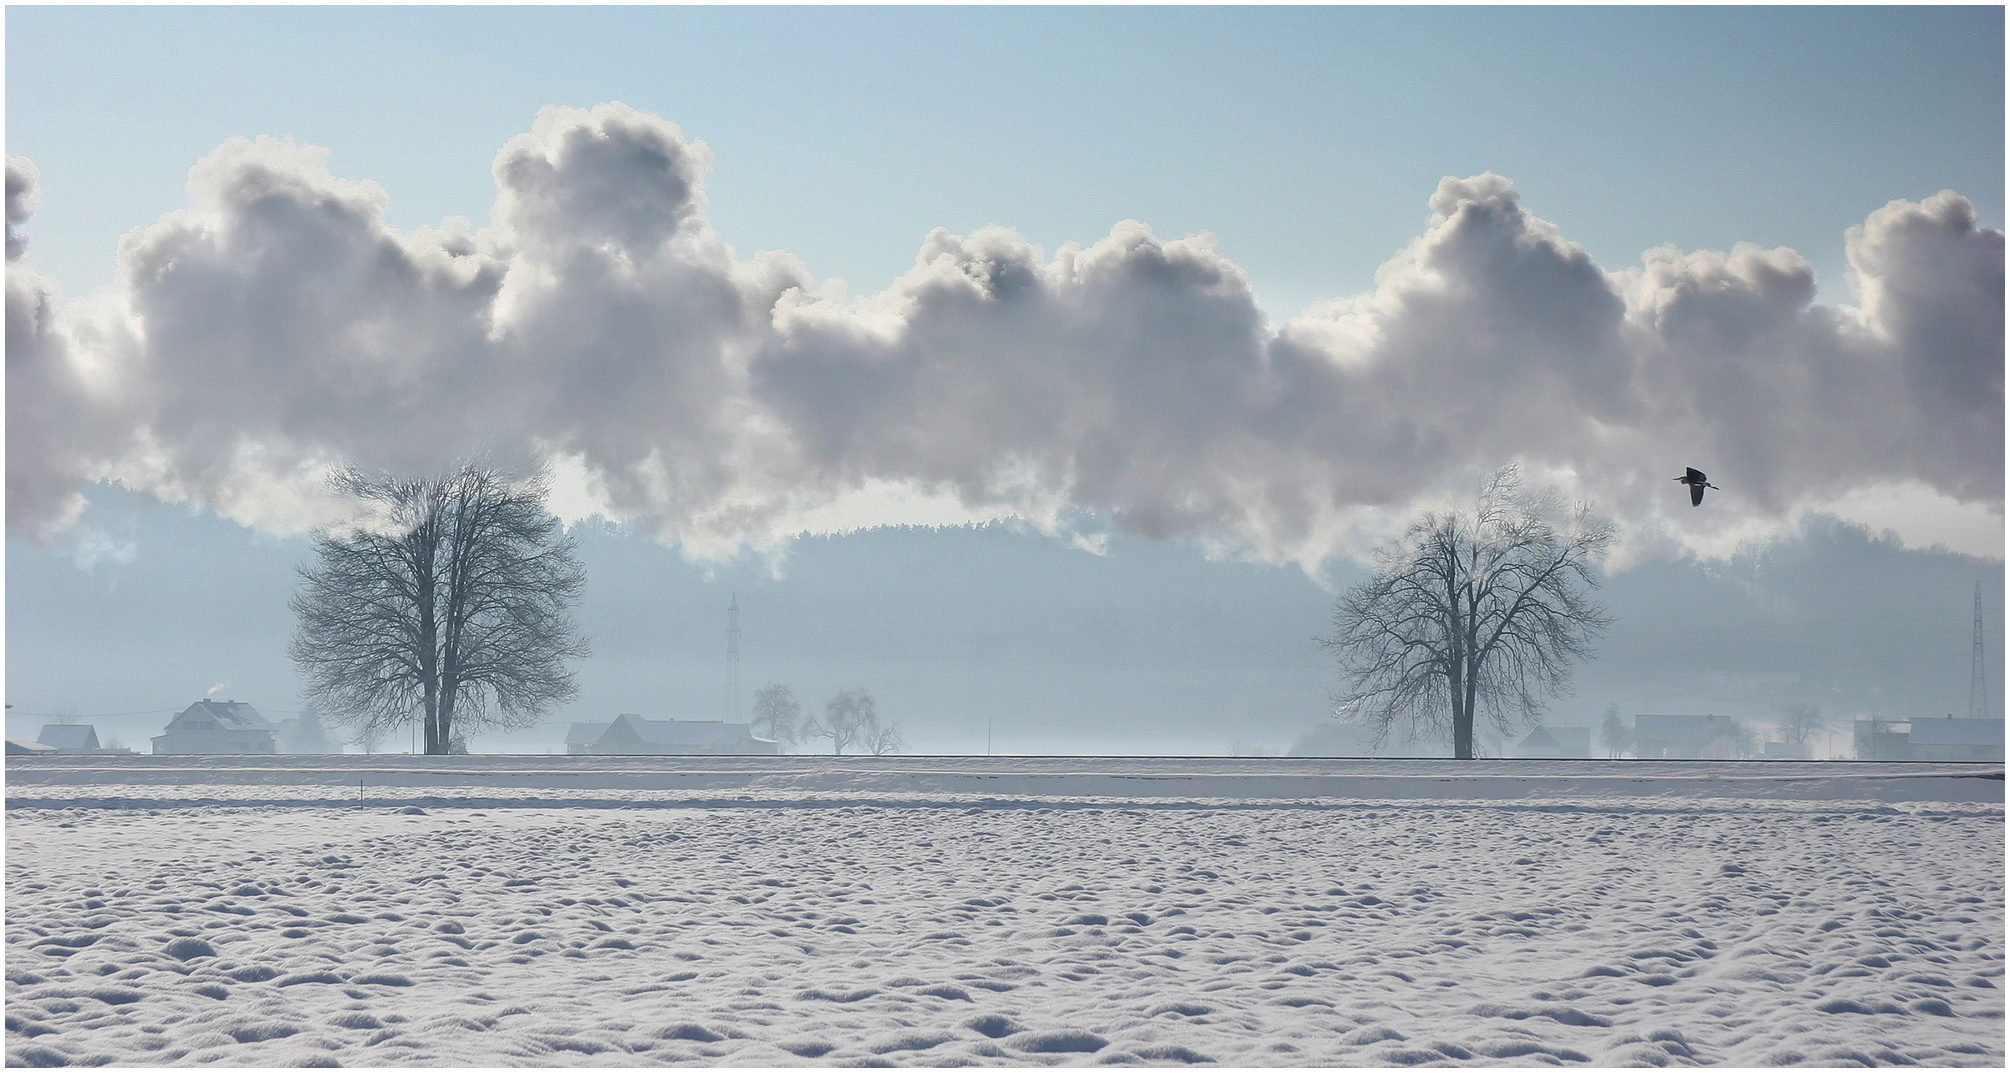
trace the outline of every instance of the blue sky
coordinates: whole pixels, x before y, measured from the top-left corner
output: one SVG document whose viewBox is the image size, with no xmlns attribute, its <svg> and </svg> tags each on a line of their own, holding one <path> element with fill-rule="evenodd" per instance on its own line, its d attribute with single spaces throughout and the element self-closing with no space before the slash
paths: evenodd
<svg viewBox="0 0 2010 1073">
<path fill-rule="evenodd" d="M 574 717 L 713 714 L 724 601 L 741 593 L 752 668 L 821 695 L 865 683 L 922 749 L 965 751 L 1001 719 L 1008 748 L 1132 752 L 1281 748 L 1326 718 L 1328 659 L 1312 641 L 1376 536 L 1510 457 L 1609 510 L 1627 534 L 1614 578 L 1621 633 L 1559 717 L 1592 722 L 1605 706 L 1768 712 L 1738 685 L 1785 675 L 1858 710 L 1959 707 L 1972 585 L 1986 581 L 2001 666 L 2003 8 L 1451 8 L 49 7 L 6 10 L 9 207 L 9 700 L 35 716 L 177 709 L 212 687 L 279 713 L 296 708 L 283 609 L 329 461 L 423 469 L 480 448 L 556 457 L 567 516 L 622 520 L 594 530 L 585 623 L 598 639 Z M 1781 561 L 1847 563 L 1847 601 L 1798 581 L 1761 615 L 1729 566 L 1777 544 Z M 1702 637 L 1733 617 L 1751 631 L 1690 652 L 1730 693 L 1696 692 L 1658 668 L 1657 639 Z M 1869 526 L 1817 555 L 1805 526 L 1827 514 Z M 1697 464 L 1722 487 L 1698 510 L 1668 477 Z M 1847 281 L 1846 232 L 1873 279 L 1862 310 Z M 988 519 L 1000 525 L 935 533 L 864 526 Z M 539 750 L 557 729 L 492 745 Z M 1883 623 L 1835 635 L 1822 621 Z M 472 234 L 428 231 L 460 216 Z"/>
<path fill-rule="evenodd" d="M 1269 315 L 1281 321 L 1312 301 L 1366 291 L 1377 266 L 1418 233 L 1437 180 L 1491 170 L 1513 178 L 1533 212 L 1557 223 L 1607 268 L 1625 267 L 1651 247 L 1792 246 L 1817 265 L 1825 302 L 1844 301 L 1842 231 L 1885 202 L 1954 188 L 1974 200 L 1986 225 L 2002 226 L 2004 23 L 2001 8 L 469 8 L 13 7 L 8 12 L 8 149 L 37 161 L 46 193 L 33 229 L 34 258 L 71 293 L 109 281 L 117 236 L 183 204 L 187 168 L 230 135 L 274 134 L 332 148 L 335 174 L 384 184 L 393 220 L 407 228 L 459 215 L 483 222 L 494 197 L 490 160 L 544 105 L 622 101 L 671 120 L 715 151 L 710 213 L 722 237 L 742 253 L 783 248 L 867 293 L 906 269 L 927 230 L 1005 224 L 1047 248 L 1099 239 L 1118 219 L 1139 218 L 1168 238 L 1210 229 L 1250 275 Z"/>
</svg>

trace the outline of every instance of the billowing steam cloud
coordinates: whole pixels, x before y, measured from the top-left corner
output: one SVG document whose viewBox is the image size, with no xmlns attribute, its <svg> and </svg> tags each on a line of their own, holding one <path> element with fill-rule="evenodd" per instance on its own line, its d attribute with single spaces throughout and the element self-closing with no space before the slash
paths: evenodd
<svg viewBox="0 0 2010 1073">
<path fill-rule="evenodd" d="M 787 254 L 740 259 L 709 229 L 703 184 L 710 152 L 665 121 L 620 105 L 548 110 L 498 153 L 493 225 L 398 231 L 385 220 L 382 188 L 329 175 L 324 150 L 266 139 L 229 141 L 190 172 L 191 206 L 125 238 L 115 287 L 61 306 L 23 256 L 18 231 L 38 196 L 32 163 L 8 160 L 9 523 L 48 536 L 75 519 L 80 482 L 109 476 L 168 499 L 197 499 L 251 524 L 292 529 L 329 518 L 318 476 L 335 461 L 423 470 L 475 451 L 576 459 L 608 510 L 707 555 L 774 542 L 827 504 L 901 488 L 1060 528 L 1072 511 L 1096 512 L 1128 530 L 1311 564 L 1357 544 L 1403 507 L 1470 483 L 1475 470 L 1514 458 L 1599 500 L 1642 540 L 1703 540 L 1869 484 L 1916 485 L 2001 513 L 2003 491 L 2003 239 L 1955 192 L 1879 208 L 1846 236 L 1861 306 L 1817 307 L 1812 267 L 1792 250 L 1650 251 L 1639 266 L 1609 273 L 1521 205 L 1510 181 L 1492 173 L 1440 183 L 1425 233 L 1381 268 L 1373 292 L 1321 305 L 1278 329 L 1258 310 L 1246 277 L 1205 235 L 1168 242 L 1128 220 L 1098 242 L 1045 255 L 1008 229 L 928 234 L 913 268 L 882 293 L 854 300 L 823 289 Z M 1669 478 L 1689 464 L 1706 468 L 1729 492 L 1695 512 Z"/>
</svg>

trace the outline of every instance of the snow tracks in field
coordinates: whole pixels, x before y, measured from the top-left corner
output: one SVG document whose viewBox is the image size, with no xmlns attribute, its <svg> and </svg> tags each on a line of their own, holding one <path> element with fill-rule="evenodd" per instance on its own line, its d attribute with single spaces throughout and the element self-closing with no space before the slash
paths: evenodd
<svg viewBox="0 0 2010 1073">
<path fill-rule="evenodd" d="M 952 807 L 546 809 L 221 807 L 9 810 L 6 1002 L 9 1064 L 442 1065 L 1385 1065 L 2003 1064 L 2002 807 L 1760 802 L 1749 807 L 1631 799 L 1550 804 L 1390 801 L 1326 808 L 1096 807 L 1064 802 Z"/>
</svg>

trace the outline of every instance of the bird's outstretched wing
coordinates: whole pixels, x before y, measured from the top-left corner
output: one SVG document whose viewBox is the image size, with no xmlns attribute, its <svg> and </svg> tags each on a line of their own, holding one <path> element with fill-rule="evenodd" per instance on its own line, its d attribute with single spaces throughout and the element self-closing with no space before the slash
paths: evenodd
<svg viewBox="0 0 2010 1073">
<path fill-rule="evenodd" d="M 1685 482 L 1694 486 L 1699 486 L 1707 482 L 1706 475 L 1700 471 L 1692 467 L 1686 467 L 1686 478 Z"/>
<path fill-rule="evenodd" d="M 1692 500 L 1692 506 L 1700 506 L 1704 492 L 1704 483 L 1700 479 L 1690 483 L 1689 488 Z M 1691 474 L 1695 474 L 1695 470 L 1690 470 Z"/>
</svg>

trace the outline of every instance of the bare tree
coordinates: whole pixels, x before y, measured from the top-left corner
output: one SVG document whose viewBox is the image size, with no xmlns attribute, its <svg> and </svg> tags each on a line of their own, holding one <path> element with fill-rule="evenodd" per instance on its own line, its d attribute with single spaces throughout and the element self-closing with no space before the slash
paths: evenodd
<svg viewBox="0 0 2010 1073">
<path fill-rule="evenodd" d="M 802 734 L 803 739 L 828 738 L 832 741 L 833 753 L 840 755 L 853 746 L 858 746 L 875 755 L 884 755 L 905 747 L 898 732 L 898 724 L 882 725 L 878 717 L 874 699 L 868 690 L 861 688 L 842 691 L 827 701 L 822 719 L 814 719 L 805 724 Z"/>
<path fill-rule="evenodd" d="M 279 747 L 282 752 L 297 754 L 324 754 L 338 752 L 338 748 L 327 738 L 318 704 L 309 703 L 292 719 L 284 721 L 279 725 Z"/>
<path fill-rule="evenodd" d="M 1565 514 L 1560 497 L 1553 489 L 1524 490 L 1517 467 L 1509 465 L 1488 478 L 1471 507 L 1426 513 L 1395 543 L 1378 554 L 1377 574 L 1343 594 L 1335 608 L 1335 634 L 1323 642 L 1335 652 L 1349 690 L 1338 698 L 1338 715 L 1374 729 L 1378 743 L 1399 719 L 1450 733 L 1456 758 L 1473 758 L 1475 722 L 1483 716 L 1504 732 L 1538 720 L 1545 696 L 1567 691 L 1574 662 L 1589 657 L 1594 640 L 1612 620 L 1589 595 L 1600 583 L 1594 567 L 1617 534 L 1614 525 L 1596 518 L 1586 503 Z"/>
<path fill-rule="evenodd" d="M 373 743 L 391 730 L 422 721 L 426 754 L 465 751 L 469 731 L 526 727 L 578 691 L 566 661 L 587 656 L 587 644 L 575 636 L 569 613 L 585 584 L 574 541 L 544 507 L 549 478 L 541 469 L 520 480 L 478 461 L 439 477 L 406 479 L 349 468 L 335 474 L 332 485 L 374 514 L 370 522 L 341 533 L 323 530 L 314 536 L 314 557 L 290 603 L 299 624 L 289 652 L 308 684 L 307 694 L 350 723 L 355 741 Z"/>
<path fill-rule="evenodd" d="M 1632 747 L 1632 731 L 1623 721 L 1620 714 L 1619 705 L 1615 702 L 1610 705 L 1602 718 L 1600 732 L 1601 743 L 1605 747 L 1608 759 L 1621 759 Z"/>
<path fill-rule="evenodd" d="M 906 747 L 900 731 L 899 723 L 890 725 L 877 726 L 864 736 L 863 743 L 867 751 L 877 756 L 888 755 L 899 752 Z"/>
<path fill-rule="evenodd" d="M 1732 725 L 1731 741 L 1735 759 L 1747 759 L 1760 754 L 1762 749 L 1758 733 L 1750 724 L 1741 719 L 1734 719 Z"/>
<path fill-rule="evenodd" d="M 1805 701 L 1789 704 L 1777 726 L 1784 742 L 1796 744 L 1807 744 L 1811 738 L 1825 730 L 1829 725 L 1829 720 L 1818 705 Z"/>
<path fill-rule="evenodd" d="M 779 743 L 792 746 L 799 741 L 807 725 L 802 721 L 802 706 L 794 696 L 790 685 L 771 683 L 755 693 L 753 699 L 754 720 L 753 729 L 758 733 L 763 733 Z"/>
</svg>

